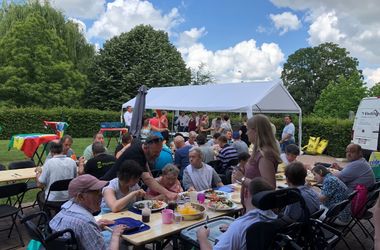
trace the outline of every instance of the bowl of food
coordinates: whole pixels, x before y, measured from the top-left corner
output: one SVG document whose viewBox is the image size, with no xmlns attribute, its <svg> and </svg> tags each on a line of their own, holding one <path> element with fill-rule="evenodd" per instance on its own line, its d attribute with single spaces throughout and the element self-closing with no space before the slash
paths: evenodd
<svg viewBox="0 0 380 250">
<path fill-rule="evenodd" d="M 186 203 L 183 205 L 181 205 L 177 207 L 177 211 L 183 218 L 183 220 L 187 221 L 191 220 L 195 220 L 203 218 L 205 210 L 206 210 L 205 207 L 199 204 L 193 203 Z"/>
</svg>

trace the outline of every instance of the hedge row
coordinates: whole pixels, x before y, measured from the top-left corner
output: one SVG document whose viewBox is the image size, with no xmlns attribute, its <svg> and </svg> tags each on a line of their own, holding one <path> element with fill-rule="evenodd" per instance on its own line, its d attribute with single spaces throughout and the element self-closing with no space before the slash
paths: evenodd
<svg viewBox="0 0 380 250">
<path fill-rule="evenodd" d="M 345 157 L 345 150 L 346 146 L 350 143 L 351 139 L 352 130 L 353 122 L 347 119 L 344 120 L 340 119 L 326 118 L 322 117 L 304 117 L 302 121 L 302 145 L 307 145 L 310 136 L 314 136 L 329 140 L 329 143 L 324 153 L 336 157 Z M 283 119 L 281 118 L 272 118 L 271 120 L 275 125 L 277 129 L 277 138 L 281 137 L 282 130 L 284 126 Z M 296 136 L 298 133 L 298 118 L 296 117 L 292 119 L 297 129 Z M 297 143 L 298 141 L 297 137 L 296 139 Z"/>
<path fill-rule="evenodd" d="M 0 134 L 0 139 L 9 139 L 11 135 L 22 133 L 42 133 L 51 132 L 51 130 L 46 130 L 43 125 L 43 120 L 58 121 L 65 121 L 70 125 L 66 132 L 74 137 L 91 137 L 95 132 L 99 130 L 101 122 L 112 121 L 120 121 L 120 112 L 104 111 L 89 109 L 56 108 L 47 110 L 38 108 L 24 108 L 22 109 L 0 109 L 0 126 L 4 129 Z M 352 121 L 327 118 L 313 117 L 305 117 L 302 122 L 303 130 L 303 140 L 302 145 L 307 145 L 309 136 L 318 136 L 330 141 L 325 153 L 337 157 L 344 157 L 346 145 L 350 143 L 352 126 Z M 282 118 L 278 118 L 272 117 L 271 120 L 275 125 L 277 129 L 277 138 L 280 138 L 281 133 L 284 126 Z M 293 120 L 298 132 L 298 118 L 294 116 Z M 237 116 L 233 116 L 233 123 L 239 122 Z M 171 112 L 170 111 L 168 119 L 171 123 Z"/>
<path fill-rule="evenodd" d="M 0 125 L 3 129 L 0 135 L 0 139 L 9 139 L 13 134 L 28 133 L 52 133 L 52 129 L 45 129 L 43 122 L 44 120 L 53 121 L 63 121 L 68 122 L 69 126 L 66 132 L 74 137 L 92 137 L 94 133 L 100 129 L 100 122 L 116 121 L 120 121 L 120 112 L 103 111 L 92 109 L 82 109 L 60 108 L 49 109 L 49 110 L 37 108 L 23 108 L 21 109 L 0 109 Z"/>
</svg>

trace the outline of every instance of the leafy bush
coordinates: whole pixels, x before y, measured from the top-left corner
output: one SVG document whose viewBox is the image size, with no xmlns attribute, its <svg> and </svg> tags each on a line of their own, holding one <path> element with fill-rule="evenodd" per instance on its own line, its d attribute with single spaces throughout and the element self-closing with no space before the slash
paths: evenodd
<svg viewBox="0 0 380 250">
<path fill-rule="evenodd" d="M 100 128 L 100 123 L 110 121 L 120 121 L 120 113 L 111 111 L 102 111 L 94 109 L 82 109 L 60 108 L 49 109 L 49 110 L 38 108 L 30 108 L 10 109 L 0 108 L 0 125 L 3 129 L 0 135 L 0 139 L 9 139 L 12 135 L 24 133 L 52 133 L 52 129 L 45 129 L 43 122 L 44 120 L 53 121 L 66 121 L 69 125 L 66 133 L 74 137 L 92 137 Z"/>
<path fill-rule="evenodd" d="M 13 134 L 28 133 L 52 133 L 51 129 L 44 129 L 43 120 L 58 121 L 63 121 L 68 122 L 69 126 L 66 132 L 74 137 L 92 137 L 100 128 L 100 122 L 120 121 L 120 112 L 104 111 L 93 109 L 82 109 L 60 108 L 49 109 L 33 108 L 12 109 L 0 108 L 0 125 L 3 129 L 0 135 L 0 139 L 9 139 Z M 302 124 L 303 128 L 302 145 L 306 145 L 310 136 L 317 136 L 329 140 L 329 145 L 324 153 L 336 157 L 345 157 L 345 147 L 350 143 L 351 139 L 352 121 L 338 119 L 318 117 L 304 117 Z M 284 126 L 282 116 L 276 116 L 271 115 L 271 122 L 277 127 L 276 139 L 280 138 Z M 296 141 L 298 133 L 298 117 L 294 116 L 293 121 L 296 127 Z M 232 116 L 232 123 L 236 124 L 240 122 L 239 116 Z M 168 112 L 169 128 L 171 128 L 172 116 L 172 112 Z M 211 114 L 210 119 L 215 117 Z"/>
<path fill-rule="evenodd" d="M 351 137 L 353 122 L 347 119 L 341 119 L 318 117 L 314 117 L 311 116 L 307 117 L 303 117 L 302 124 L 302 146 L 308 145 L 307 144 L 310 136 L 317 136 L 330 141 L 324 153 L 336 157 L 345 157 L 345 149 L 347 145 L 351 142 Z M 277 131 L 277 138 L 281 137 L 282 130 L 284 126 L 283 119 L 281 118 L 271 118 L 271 122 L 276 125 Z M 296 127 L 296 142 L 298 142 L 297 136 L 298 134 L 298 117 L 293 117 L 293 121 Z"/>
</svg>

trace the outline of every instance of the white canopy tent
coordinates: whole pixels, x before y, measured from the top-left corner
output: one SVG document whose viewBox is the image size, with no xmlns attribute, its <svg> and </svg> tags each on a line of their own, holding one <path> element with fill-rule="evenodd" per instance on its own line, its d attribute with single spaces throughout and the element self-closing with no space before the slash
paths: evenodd
<svg viewBox="0 0 380 250">
<path fill-rule="evenodd" d="M 247 113 L 247 117 L 251 117 L 253 113 L 295 113 L 299 114 L 299 145 L 301 145 L 302 133 L 302 111 L 301 109 L 281 82 L 266 81 L 266 82 L 241 83 L 221 84 L 196 85 L 167 87 L 158 87 L 149 89 L 146 98 L 146 109 L 178 110 L 187 111 L 229 112 Z M 122 109 L 128 106 L 134 106 L 135 97 L 122 105 Z"/>
</svg>

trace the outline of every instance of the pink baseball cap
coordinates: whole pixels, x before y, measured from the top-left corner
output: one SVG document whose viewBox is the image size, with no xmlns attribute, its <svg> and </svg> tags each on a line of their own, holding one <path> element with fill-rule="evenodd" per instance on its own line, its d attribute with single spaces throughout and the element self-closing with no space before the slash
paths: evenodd
<svg viewBox="0 0 380 250">
<path fill-rule="evenodd" d="M 108 181 L 102 181 L 93 176 L 88 174 L 84 174 L 77 177 L 72 180 L 69 184 L 68 191 L 70 199 L 71 198 L 75 197 L 77 194 L 86 192 L 91 191 L 99 190 L 103 188 L 104 186 L 108 184 Z"/>
</svg>

